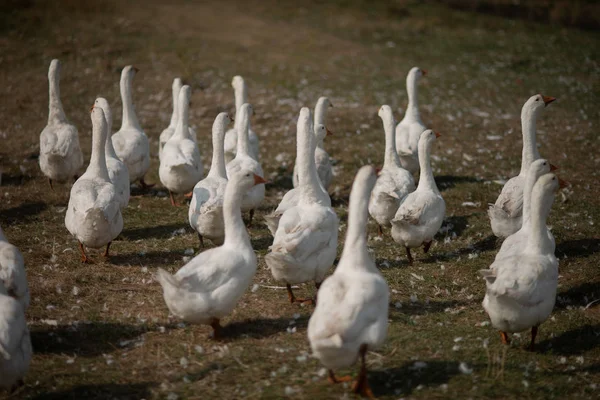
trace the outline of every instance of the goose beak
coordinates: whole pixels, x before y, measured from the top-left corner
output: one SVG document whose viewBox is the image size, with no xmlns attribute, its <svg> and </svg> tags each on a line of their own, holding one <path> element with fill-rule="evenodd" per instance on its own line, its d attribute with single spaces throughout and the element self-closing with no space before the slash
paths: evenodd
<svg viewBox="0 0 600 400">
<path fill-rule="evenodd" d="M 333 134 L 330 130 L 326 128 L 326 136 L 333 136 Z"/>
<path fill-rule="evenodd" d="M 135 73 L 139 72 L 139 69 L 136 67 L 132 67 L 132 69 Z"/>
<path fill-rule="evenodd" d="M 335 106 L 330 102 L 329 107 L 332 108 Z"/>
<path fill-rule="evenodd" d="M 563 189 L 570 185 L 568 181 L 562 180 L 562 179 L 558 177 L 559 184 L 559 188 L 562 189 Z"/>
<path fill-rule="evenodd" d="M 90 108 L 90 113 L 93 112 L 95 105 L 92 105 Z"/>
<path fill-rule="evenodd" d="M 552 172 L 558 170 L 558 167 L 552 164 L 550 164 L 550 171 Z"/>
<path fill-rule="evenodd" d="M 230 122 L 234 122 L 235 121 L 234 118 L 233 118 L 230 116 L 228 116 L 228 117 L 230 121 Z"/>
<path fill-rule="evenodd" d="M 555 101 L 556 99 L 556 98 L 542 95 L 543 100 L 545 105 L 546 106 L 551 103 Z"/>
<path fill-rule="evenodd" d="M 254 174 L 254 181 L 255 185 L 257 185 L 263 183 L 267 183 L 267 181 L 262 177 L 256 174 Z"/>
<path fill-rule="evenodd" d="M 376 166 L 375 171 L 376 176 L 379 176 L 382 170 L 382 168 L 381 167 L 377 167 Z"/>
<path fill-rule="evenodd" d="M 442 133 L 437 132 L 434 132 L 437 139 L 438 138 L 443 135 L 440 134 Z"/>
<path fill-rule="evenodd" d="M 422 76 L 426 76 L 427 75 L 427 71 L 423 69 L 421 69 L 422 75 Z"/>
</svg>

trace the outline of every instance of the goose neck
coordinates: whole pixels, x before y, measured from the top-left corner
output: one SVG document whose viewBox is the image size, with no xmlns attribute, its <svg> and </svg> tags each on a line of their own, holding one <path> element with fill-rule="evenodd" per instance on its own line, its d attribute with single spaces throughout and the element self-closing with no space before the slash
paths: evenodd
<svg viewBox="0 0 600 400">
<path fill-rule="evenodd" d="M 547 231 L 546 223 L 554 198 L 554 193 L 550 194 L 546 193 L 538 187 L 537 189 L 535 186 L 531 198 L 531 210 L 529 220 L 525 222 L 530 236 L 527 245 L 527 250 L 532 253 L 539 254 L 543 253 L 546 249 L 547 235 L 546 231 Z"/>
<path fill-rule="evenodd" d="M 420 172 L 420 177 L 418 185 L 417 190 L 430 190 L 434 192 L 439 194 L 439 191 L 435 182 L 431 166 L 430 154 L 431 150 L 432 141 L 420 140 L 419 142 L 418 149 Z"/>
<path fill-rule="evenodd" d="M 408 103 L 405 115 L 405 118 L 410 118 L 408 119 L 415 120 L 420 119 L 420 115 L 418 107 L 418 95 L 417 80 L 415 75 L 409 73 L 406 83 L 408 99 Z"/>
<path fill-rule="evenodd" d="M 126 128 L 133 128 L 141 130 L 140 126 L 135 110 L 133 103 L 132 96 L 132 75 L 128 69 L 123 71 L 121 79 L 120 84 L 121 97 L 123 105 L 123 112 L 122 125 L 121 129 Z"/>
<path fill-rule="evenodd" d="M 224 195 L 223 213 L 224 221 L 224 230 L 225 238 L 224 245 L 227 245 L 238 248 L 242 246 L 246 248 L 251 246 L 249 237 L 244 223 L 242 218 L 241 207 L 242 199 L 243 195 L 242 191 L 236 183 L 230 180 L 226 187 Z"/>
<path fill-rule="evenodd" d="M 53 69 L 49 75 L 49 109 L 48 124 L 55 122 L 67 122 L 66 118 L 60 98 L 60 74 L 57 67 L 56 69 Z"/>
<path fill-rule="evenodd" d="M 383 118 L 383 123 L 385 135 L 385 145 L 384 164 L 384 168 L 399 167 L 401 166 L 398 154 L 396 150 L 395 123 L 393 116 L 389 115 Z"/>
<path fill-rule="evenodd" d="M 88 168 L 86 170 L 85 175 L 91 178 L 100 178 L 108 182 L 110 180 L 107 168 L 105 150 L 106 152 L 107 129 L 106 124 L 103 120 L 101 123 L 93 127 L 92 138 L 92 149 L 90 161 Z"/>
<path fill-rule="evenodd" d="M 237 85 L 236 86 L 234 90 L 235 101 L 236 113 L 236 119 L 238 118 L 237 114 L 239 113 L 242 105 L 248 102 L 247 95 L 247 90 L 246 85 L 244 81 L 243 81 Z"/>
<path fill-rule="evenodd" d="M 305 196 L 311 199 L 320 199 L 324 193 L 320 183 L 314 157 L 316 148 L 316 139 L 314 136 L 312 124 L 309 124 L 307 120 L 299 130 L 297 137 L 297 145 L 298 175 L 299 186 L 301 186 Z"/>
<path fill-rule="evenodd" d="M 219 125 L 216 121 L 212 132 L 212 138 L 213 152 L 212 156 L 211 167 L 208 176 L 216 178 L 218 177 L 226 179 L 227 177 L 226 172 L 226 168 L 224 156 L 224 145 L 225 127 L 223 124 Z"/>
<path fill-rule="evenodd" d="M 178 119 L 178 100 L 179 92 L 181 88 L 181 82 L 179 78 L 176 78 L 173 83 L 172 88 L 172 97 L 173 109 L 169 126 L 174 129 L 177 125 Z"/>
<path fill-rule="evenodd" d="M 536 142 L 536 115 L 530 108 L 524 108 L 521 116 L 523 140 L 522 161 L 520 174 L 526 174 L 527 171 L 532 162 L 540 158 Z"/>
<path fill-rule="evenodd" d="M 249 141 L 250 119 L 249 113 L 247 107 L 241 107 L 239 112 L 240 116 L 236 115 L 236 128 L 238 134 L 237 141 L 237 153 L 245 156 L 249 156 L 250 148 Z"/>
<path fill-rule="evenodd" d="M 188 90 L 181 90 L 179 95 L 178 108 L 178 119 L 175 131 L 173 136 L 179 139 L 190 139 L 189 126 L 189 103 Z"/>
</svg>

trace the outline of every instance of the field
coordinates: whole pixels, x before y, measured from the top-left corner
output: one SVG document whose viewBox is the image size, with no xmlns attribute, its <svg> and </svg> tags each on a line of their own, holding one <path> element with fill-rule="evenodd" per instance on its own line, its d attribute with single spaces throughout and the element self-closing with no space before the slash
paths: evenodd
<svg viewBox="0 0 600 400">
<path fill-rule="evenodd" d="M 32 299 L 27 315 L 35 353 L 25 385 L 9 398 L 45 399 L 238 398 L 352 398 L 348 386 L 328 384 L 319 361 L 311 357 L 305 330 L 312 308 L 290 305 L 263 262 L 272 238 L 261 221 L 291 186 L 297 113 L 302 106 L 313 107 L 319 96 L 328 95 L 335 106 L 329 114 L 327 148 L 334 160 L 336 174 L 330 193 L 341 223 L 339 251 L 343 246 L 349 189 L 356 170 L 362 165 L 383 163 L 383 127 L 376 113 L 381 104 L 390 104 L 398 121 L 407 102 L 404 83 L 407 71 L 415 64 L 429 72 L 420 85 L 421 114 L 426 124 L 443 134 L 432 149 L 435 178 L 447 203 L 447 218 L 428 255 L 417 250 L 415 265 L 408 266 L 404 251 L 387 235 L 379 241 L 375 224 L 369 224 L 369 247 L 391 289 L 388 339 L 384 347 L 368 354 L 371 384 L 377 398 L 593 398 L 600 392 L 600 202 L 599 175 L 600 37 L 597 33 L 452 10 L 431 3 L 348 0 L 302 2 L 246 1 L 143 3 L 30 1 L 0 4 L 0 222 L 7 236 L 24 254 Z M 159 266 L 174 273 L 199 247 L 198 239 L 187 223 L 187 207 L 172 207 L 158 179 L 158 135 L 168 124 L 171 111 L 171 81 L 178 75 L 193 88 L 190 121 L 197 131 L 207 171 L 211 159 L 210 127 L 218 111 L 234 111 L 231 77 L 244 75 L 256 113 L 251 122 L 261 141 L 261 161 L 268 179 L 267 198 L 249 233 L 260 263 L 254 282 L 232 315 L 224 321 L 228 337 L 223 343 L 209 340 L 210 327 L 188 325 L 170 317 L 153 273 Z M 134 197 L 124 213 L 125 228 L 112 247 L 109 262 L 91 250 L 92 265 L 80 264 L 76 242 L 63 225 L 70 185 L 56 185 L 53 192 L 38 167 L 39 135 L 47 120 L 47 69 L 52 57 L 63 61 L 61 93 L 66 114 L 78 128 L 85 158 L 89 160 L 91 133 L 89 110 L 96 96 L 106 96 L 113 108 L 115 131 L 120 125 L 119 73 L 130 63 L 141 69 L 134 81 L 134 99 L 141 124 L 151 140 L 152 161 L 147 181 L 159 184 L 149 192 L 132 187 Z M 557 97 L 537 122 L 540 153 L 560 168 L 558 174 L 572 185 L 557 197 L 550 219 L 560 261 L 559 293 L 552 318 L 541 326 L 536 353 L 524 350 L 530 335 L 517 336 L 505 355 L 503 371 L 499 371 L 503 347 L 481 306 L 485 285 L 476 271 L 489 265 L 500 245 L 492 235 L 485 209 L 499 194 L 500 183 L 519 172 L 521 147 L 520 108 L 535 93 Z M 296 291 L 301 295 L 314 293 L 310 284 Z"/>
</svg>

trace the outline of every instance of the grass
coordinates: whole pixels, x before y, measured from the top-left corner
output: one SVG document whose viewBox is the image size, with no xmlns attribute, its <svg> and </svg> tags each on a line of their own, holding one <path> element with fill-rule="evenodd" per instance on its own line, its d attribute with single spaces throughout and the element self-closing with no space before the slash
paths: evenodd
<svg viewBox="0 0 600 400">
<path fill-rule="evenodd" d="M 47 66 L 55 56 L 63 61 L 62 97 L 67 116 L 78 126 L 86 160 L 91 146 L 89 108 L 98 94 L 106 97 L 114 108 L 116 130 L 120 121 L 119 70 L 129 63 L 141 68 L 134 82 L 134 99 L 142 126 L 151 139 L 152 161 L 147 181 L 158 182 L 157 137 L 169 121 L 171 80 L 178 75 L 193 86 L 191 121 L 197 130 L 205 165 L 210 162 L 210 127 L 219 110 L 233 110 L 232 75 L 244 75 L 256 113 L 252 124 L 261 137 L 261 163 L 272 182 L 258 217 L 271 210 L 291 184 L 297 112 L 303 105 L 313 106 L 319 96 L 328 95 L 334 104 L 328 124 L 335 135 L 325 145 L 335 161 L 336 175 L 331 192 L 342 226 L 341 251 L 351 182 L 359 165 L 382 163 L 384 133 L 376 113 L 381 104 L 391 104 L 398 120 L 406 103 L 405 74 L 415 64 L 429 71 L 419 88 L 422 115 L 427 124 L 443 134 L 433 150 L 435 176 L 447 204 L 446 233 L 439 235 L 427 257 L 418 252 L 414 266 L 408 267 L 404 253 L 389 237 L 376 241 L 376 227 L 371 224 L 369 246 L 392 290 L 387 344 L 369 356 L 371 382 L 377 398 L 588 398 L 597 393 L 600 376 L 600 315 L 599 300 L 600 223 L 598 115 L 600 35 L 593 33 L 456 11 L 430 4 L 349 1 L 323 2 L 312 0 L 299 6 L 266 1 L 199 3 L 188 2 L 120 4 L 116 2 L 8 2 L 0 16 L 0 166 L 2 170 L 0 221 L 8 237 L 24 254 L 32 296 L 28 317 L 35 354 L 25 385 L 13 398 L 175 398 L 283 398 L 337 398 L 348 396 L 348 387 L 328 385 L 317 361 L 311 357 L 305 331 L 311 308 L 288 305 L 284 291 L 277 290 L 263 259 L 272 240 L 265 226 L 256 223 L 250 233 L 260 262 L 253 289 L 248 291 L 226 323 L 229 337 L 223 344 L 208 340 L 209 327 L 187 325 L 169 318 L 159 285 L 151 277 L 158 266 L 175 271 L 183 265 L 186 249 L 199 250 L 196 236 L 187 225 L 187 209 L 170 207 L 163 188 L 136 194 L 124 214 L 125 226 L 107 263 L 92 251 L 93 265 L 80 265 L 76 243 L 63 226 L 70 185 L 50 190 L 37 165 L 39 135 L 47 119 Z M 506 354 L 503 380 L 487 371 L 497 368 L 501 345 L 481 306 L 485 285 L 476 272 L 490 264 L 499 246 L 491 235 L 485 209 L 501 189 L 494 181 L 514 175 L 520 167 L 520 107 L 531 94 L 540 93 L 558 97 L 537 123 L 541 154 L 560 167 L 560 176 L 572 184 L 571 191 L 555 202 L 550 219 L 560 260 L 559 294 L 552 318 L 541 326 L 537 353 L 525 351 L 528 335 L 518 336 Z M 313 293 L 309 284 L 297 293 Z"/>
</svg>

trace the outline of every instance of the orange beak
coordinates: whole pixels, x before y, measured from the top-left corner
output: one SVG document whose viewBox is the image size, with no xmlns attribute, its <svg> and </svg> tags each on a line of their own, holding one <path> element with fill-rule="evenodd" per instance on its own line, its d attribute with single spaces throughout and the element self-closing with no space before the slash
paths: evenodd
<svg viewBox="0 0 600 400">
<path fill-rule="evenodd" d="M 256 174 L 254 174 L 254 181 L 255 185 L 261 184 L 263 183 L 267 183 L 267 181 L 262 177 Z"/>
<path fill-rule="evenodd" d="M 332 108 L 335 106 L 330 102 L 330 103 L 329 107 Z"/>
<path fill-rule="evenodd" d="M 230 122 L 235 122 L 234 118 L 230 117 L 229 116 Z"/>
<path fill-rule="evenodd" d="M 552 172 L 557 170 L 558 168 L 558 167 L 552 164 L 550 164 L 550 171 Z"/>
<path fill-rule="evenodd" d="M 95 106 L 96 105 L 92 105 L 90 109 L 90 114 L 92 112 Z"/>
<path fill-rule="evenodd" d="M 559 184 L 559 188 L 561 189 L 565 188 L 570 185 L 569 182 L 565 181 L 558 177 Z"/>
<path fill-rule="evenodd" d="M 132 67 L 132 69 L 135 73 L 139 72 L 139 69 L 136 67 Z"/>
<path fill-rule="evenodd" d="M 379 176 L 381 171 L 382 171 L 382 168 L 381 167 L 377 167 L 376 166 L 375 171 L 376 176 Z"/>
<path fill-rule="evenodd" d="M 425 76 L 427 75 L 427 71 L 422 69 L 421 68 L 422 75 Z"/>
<path fill-rule="evenodd" d="M 437 137 L 438 139 L 441 135 L 441 133 L 437 132 L 435 132 L 436 139 Z"/>
<path fill-rule="evenodd" d="M 333 134 L 330 130 L 326 128 L 326 136 L 333 136 Z"/>
<path fill-rule="evenodd" d="M 556 98 L 542 95 L 545 106 L 546 106 L 551 103 L 555 101 L 556 99 Z"/>
</svg>

